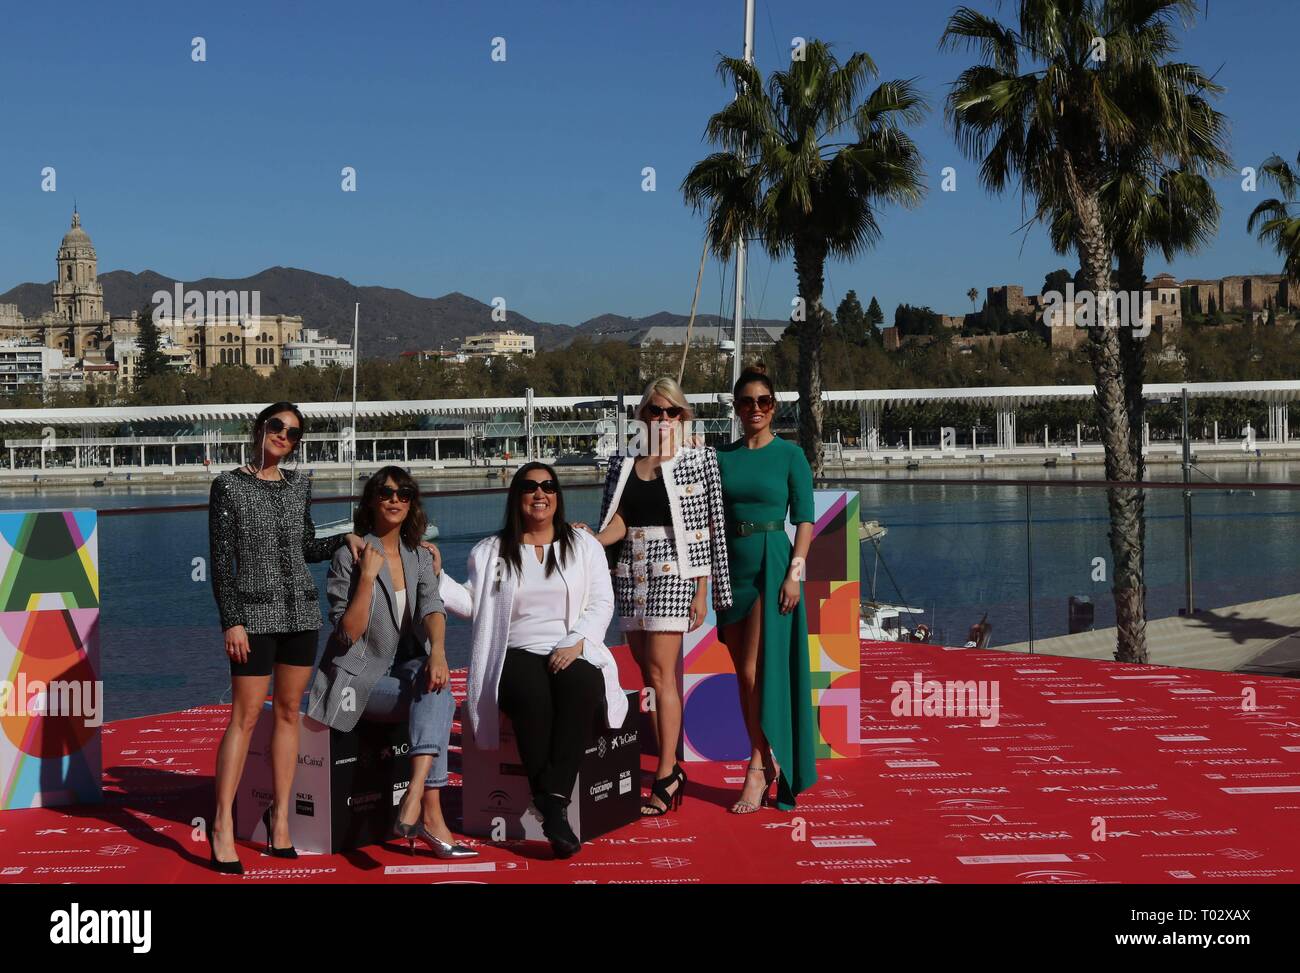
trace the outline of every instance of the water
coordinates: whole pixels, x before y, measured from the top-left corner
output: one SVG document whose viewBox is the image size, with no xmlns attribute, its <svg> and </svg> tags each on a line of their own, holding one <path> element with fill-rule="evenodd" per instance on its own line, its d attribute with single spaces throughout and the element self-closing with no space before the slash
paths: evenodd
<svg viewBox="0 0 1300 973">
<path fill-rule="evenodd" d="M 862 493 L 862 518 L 880 520 L 890 531 L 880 544 L 885 566 L 876 571 L 878 598 L 924 608 L 948 643 L 964 641 L 967 628 L 987 611 L 996 645 L 1026 640 L 1031 618 L 1036 639 L 1067 633 L 1067 597 L 1089 595 L 1096 606 L 1096 627 L 1113 624 L 1105 492 L 1077 485 L 1100 477 L 1099 469 L 988 470 L 979 485 L 969 486 L 971 471 L 925 471 L 886 485 L 848 484 Z M 209 581 L 195 564 L 208 558 L 207 510 L 100 517 L 101 653 L 109 720 L 216 702 L 229 693 L 229 672 Z M 1259 491 L 1252 495 L 1214 490 L 1194 494 L 1195 580 L 1199 608 L 1216 608 L 1300 591 L 1300 569 L 1293 551 L 1300 492 Z M 484 535 L 500 527 L 505 493 L 450 494 L 481 485 L 460 478 L 422 480 L 426 510 L 442 532 L 438 543 L 451 574 L 462 578 L 469 549 Z M 1183 527 L 1181 491 L 1148 492 L 1147 543 L 1148 612 L 1152 619 L 1176 614 L 1183 600 Z M 115 508 L 206 503 L 207 492 L 182 485 L 72 489 L 40 494 L 0 491 L 0 505 L 7 509 Z M 1299 482 L 1300 464 L 1239 464 L 1206 466 L 1221 481 Z M 563 472 L 569 519 L 594 521 L 601 493 L 594 477 Z M 466 664 L 469 623 L 452 617 L 448 622 L 447 653 L 453 667 Z M 318 523 L 351 515 L 348 503 L 316 503 L 312 513 Z M 1032 489 L 1027 528 L 1025 489 L 999 480 L 1041 478 L 1044 486 Z M 867 545 L 862 562 L 864 593 L 874 570 L 872 551 Z M 343 494 L 346 483 L 317 483 L 316 496 Z M 951 478 L 952 486 L 909 483 L 918 476 Z M 1175 468 L 1156 468 L 1152 479 L 1176 479 Z M 327 564 L 310 565 L 321 591 Z M 1100 557 L 1106 580 L 1094 580 Z M 1032 542 L 1032 577 L 1027 562 Z"/>
<path fill-rule="evenodd" d="M 876 571 L 876 597 L 926 609 L 948 644 L 962 644 L 969 627 L 987 612 L 995 645 L 1026 641 L 1032 635 L 1036 639 L 1068 634 L 1068 597 L 1088 596 L 1095 606 L 1094 628 L 1115 625 L 1106 491 L 1075 486 L 1075 481 L 1092 478 L 1072 470 L 1007 472 L 976 486 L 935 486 L 914 484 L 860 485 L 862 519 L 877 519 L 889 529 L 881 545 L 885 567 Z M 1300 592 L 1300 567 L 1294 552 L 1295 529 L 1300 518 L 1300 491 L 1257 491 L 1253 494 L 1212 490 L 1193 492 L 1194 584 L 1197 609 L 1216 608 Z M 1176 616 L 1185 603 L 1183 491 L 1150 490 L 1146 500 L 1146 569 L 1148 618 Z M 1207 470 L 1224 482 L 1294 482 L 1300 467 L 1290 464 L 1221 464 Z M 998 485 L 997 479 L 1032 478 L 1043 472 L 1044 486 L 1032 488 L 1027 512 L 1025 487 Z M 869 591 L 875 553 L 867 545 L 862 560 L 863 592 Z M 1156 471 L 1152 479 L 1172 479 L 1177 470 Z"/>
<path fill-rule="evenodd" d="M 116 720 L 229 699 L 230 676 L 209 575 L 204 572 L 209 555 L 206 510 L 99 517 L 99 560 L 101 584 L 100 643 L 107 719 Z M 421 481 L 425 510 L 440 529 L 439 546 L 451 575 L 463 580 L 469 551 L 479 539 L 502 526 L 505 492 L 461 496 L 433 494 L 435 490 L 462 491 L 480 486 L 460 478 L 428 478 Z M 39 494 L 0 491 L 0 508 L 13 509 L 119 508 L 207 503 L 207 492 L 189 484 L 172 486 L 126 486 L 102 489 L 79 488 Z M 599 516 L 600 489 L 592 475 L 563 474 L 567 517 L 574 521 L 595 520 Z M 446 644 L 449 665 L 456 668 L 468 662 L 470 623 L 450 616 Z M 318 524 L 352 515 L 350 503 L 314 503 L 311 514 Z M 317 497 L 347 494 L 347 483 L 316 482 L 312 493 Z M 327 610 L 323 594 L 327 562 L 308 565 L 320 591 L 322 618 Z M 324 648 L 327 629 L 322 629 L 318 653 Z"/>
</svg>

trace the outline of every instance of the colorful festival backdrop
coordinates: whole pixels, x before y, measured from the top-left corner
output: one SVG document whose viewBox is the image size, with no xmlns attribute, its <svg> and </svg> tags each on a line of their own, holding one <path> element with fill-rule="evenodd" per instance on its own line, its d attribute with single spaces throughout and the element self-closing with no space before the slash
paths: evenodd
<svg viewBox="0 0 1300 973">
<path fill-rule="evenodd" d="M 0 513 L 0 809 L 91 802 L 101 800 L 101 742 L 99 729 L 103 716 L 103 694 L 99 671 L 99 599 L 97 514 L 92 510 Z"/>
<path fill-rule="evenodd" d="M 859 756 L 859 713 L 861 686 L 859 662 L 859 494 L 855 491 L 815 490 L 815 533 L 807 561 L 804 598 L 807 615 L 814 705 L 818 728 L 816 756 L 821 759 Z M 725 646 L 718 639 L 716 617 L 711 606 L 704 625 L 685 637 L 683 665 L 685 760 L 737 760 L 749 757 L 750 748 L 739 710 L 735 671 Z M 794 527 L 787 522 L 787 533 L 793 542 Z"/>
</svg>

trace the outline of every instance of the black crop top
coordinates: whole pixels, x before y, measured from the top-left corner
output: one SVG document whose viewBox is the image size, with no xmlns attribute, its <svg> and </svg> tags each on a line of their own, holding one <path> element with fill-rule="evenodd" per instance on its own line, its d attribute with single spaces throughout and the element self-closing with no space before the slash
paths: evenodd
<svg viewBox="0 0 1300 973">
<path fill-rule="evenodd" d="M 650 481 L 641 479 L 634 467 L 630 472 L 621 499 L 620 510 L 627 526 L 672 526 L 672 521 L 666 486 L 662 476 Z"/>
</svg>

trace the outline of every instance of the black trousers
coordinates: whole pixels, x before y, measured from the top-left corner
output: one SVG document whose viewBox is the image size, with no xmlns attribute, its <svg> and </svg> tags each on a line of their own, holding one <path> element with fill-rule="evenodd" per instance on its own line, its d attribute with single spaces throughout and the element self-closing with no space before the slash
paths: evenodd
<svg viewBox="0 0 1300 973">
<path fill-rule="evenodd" d="M 522 762 L 534 795 L 544 793 L 560 795 L 569 800 L 585 750 L 592 738 L 597 713 L 604 700 L 604 681 L 599 669 L 580 658 L 554 675 L 548 669 L 548 657 L 520 650 L 507 651 L 498 688 L 498 704 L 512 722 Z"/>
</svg>

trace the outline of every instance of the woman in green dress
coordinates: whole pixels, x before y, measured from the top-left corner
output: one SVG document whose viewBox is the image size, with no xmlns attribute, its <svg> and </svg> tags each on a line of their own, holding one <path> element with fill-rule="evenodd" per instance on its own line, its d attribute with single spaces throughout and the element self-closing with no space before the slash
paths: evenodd
<svg viewBox="0 0 1300 973">
<path fill-rule="evenodd" d="M 768 802 L 771 785 L 777 783 L 777 807 L 786 810 L 794 808 L 796 796 L 816 783 L 815 732 L 806 615 L 802 599 L 804 567 L 812 538 L 814 515 L 812 472 L 800 447 L 777 437 L 771 429 L 776 410 L 776 393 L 763 365 L 755 363 L 744 371 L 732 392 L 744 437 L 717 451 L 728 530 L 728 550 L 733 599 L 732 608 L 718 612 L 719 635 L 729 651 L 737 674 L 741 707 L 752 749 L 742 794 L 730 809 L 734 813 L 751 813 Z M 785 531 L 786 514 L 796 527 L 793 547 Z"/>
</svg>

